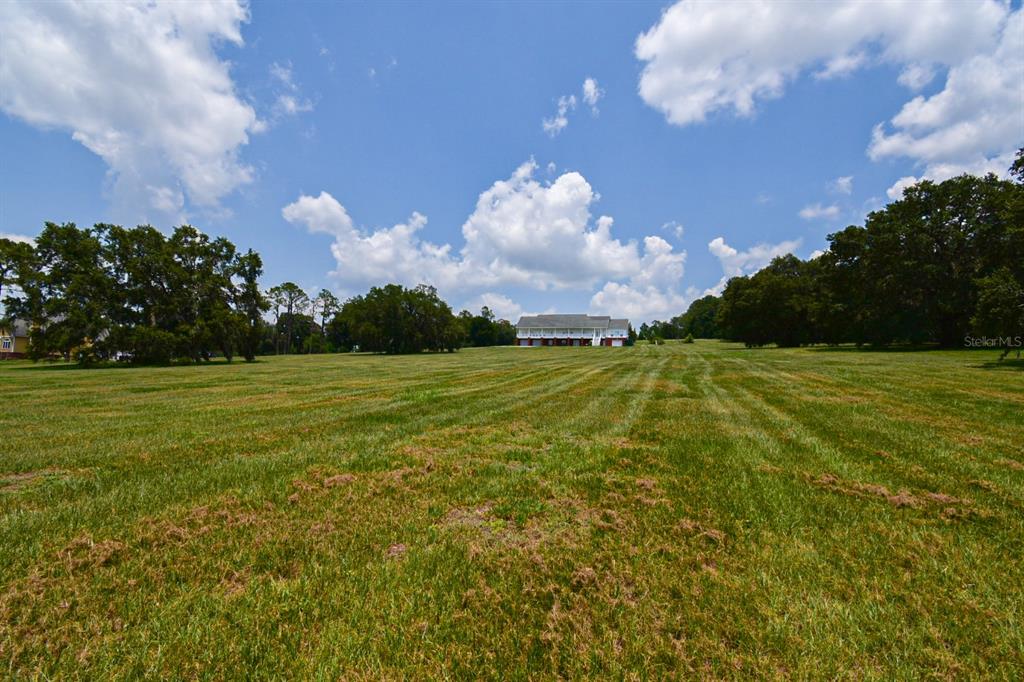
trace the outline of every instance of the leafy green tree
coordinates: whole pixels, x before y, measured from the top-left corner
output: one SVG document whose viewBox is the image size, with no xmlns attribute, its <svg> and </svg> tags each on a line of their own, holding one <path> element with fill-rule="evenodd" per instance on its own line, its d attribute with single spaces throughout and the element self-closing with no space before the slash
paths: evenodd
<svg viewBox="0 0 1024 682">
<path fill-rule="evenodd" d="M 1019 187 L 990 175 L 984 178 L 963 175 L 938 184 L 924 181 L 907 190 L 902 199 L 868 216 L 861 285 L 865 340 L 876 344 L 903 341 L 914 343 L 933 341 L 945 346 L 958 346 L 970 327 L 970 318 L 977 302 L 977 278 L 986 276 L 1005 262 L 1011 235 L 1006 219 L 1006 203 Z"/>
<path fill-rule="evenodd" d="M 494 323 L 496 334 L 496 345 L 515 345 L 517 337 L 515 325 L 509 321 L 504 319 L 497 319 Z"/>
<path fill-rule="evenodd" d="M 3 301 L 5 290 L 12 285 L 17 285 L 19 272 L 31 267 L 34 255 L 32 246 L 23 242 L 18 242 L 5 238 L 0 238 L 0 301 Z"/>
<path fill-rule="evenodd" d="M 281 350 L 281 336 L 277 332 L 279 326 L 281 311 L 285 303 L 285 298 L 281 286 L 277 285 L 267 290 L 265 295 L 269 302 L 274 313 L 274 320 L 272 327 L 274 334 L 273 344 L 274 354 L 280 354 Z"/>
<path fill-rule="evenodd" d="M 250 248 L 246 253 L 236 258 L 234 274 L 240 280 L 234 294 L 235 313 L 239 315 L 240 337 L 240 350 L 246 361 L 253 361 L 259 349 L 264 324 L 263 315 L 270 307 L 271 303 L 261 292 L 258 281 L 263 271 L 262 261 L 259 255 Z"/>
<path fill-rule="evenodd" d="M 174 254 L 172 275 L 176 284 L 174 289 L 177 308 L 177 331 L 181 354 L 195 361 L 209 360 L 214 349 L 218 349 L 230 360 L 238 344 L 238 319 L 230 314 L 234 290 L 232 278 L 234 274 L 236 250 L 233 244 L 222 238 L 212 239 L 189 225 L 182 225 L 173 232 L 168 243 Z"/>
<path fill-rule="evenodd" d="M 278 333 L 284 337 L 286 348 L 307 351 L 310 347 L 310 341 L 318 335 L 318 329 L 315 321 L 312 316 L 304 313 L 285 313 L 281 315 L 278 325 Z"/>
<path fill-rule="evenodd" d="M 33 326 L 28 355 L 37 359 L 55 353 L 69 360 L 74 352 L 81 352 L 105 333 L 109 325 L 106 306 L 111 285 L 103 266 L 101 243 L 93 230 L 77 228 L 73 223 L 57 224 L 48 222 L 36 240 L 35 255 L 36 270 L 19 272 L 18 284 L 23 293 L 23 303 L 17 306 Z M 87 359 L 89 355 L 83 353 L 82 358 Z"/>
<path fill-rule="evenodd" d="M 977 309 L 972 319 L 972 325 L 977 334 L 990 338 L 997 339 L 1003 350 L 1000 360 L 1015 349 L 1019 358 L 1021 351 L 1021 345 L 1024 341 L 1024 286 L 1014 276 L 1009 268 L 1001 268 L 989 276 L 979 279 L 978 284 L 979 293 Z"/>
<path fill-rule="evenodd" d="M 1017 151 L 1015 159 L 1010 168 L 1009 171 L 1012 177 L 1016 178 L 1018 182 L 1024 183 L 1024 146 Z"/>
<path fill-rule="evenodd" d="M 692 302 L 686 312 L 677 319 L 676 325 L 679 329 L 679 333 L 683 335 L 691 335 L 696 338 L 721 338 L 721 332 L 716 323 L 716 319 L 720 298 L 713 295 L 708 295 Z"/>
<path fill-rule="evenodd" d="M 495 317 L 488 307 L 483 306 L 479 315 L 472 316 L 469 322 L 468 335 L 468 344 L 477 347 L 483 347 L 496 345 L 497 341 L 497 331 L 494 324 Z"/>
<path fill-rule="evenodd" d="M 831 344 L 853 341 L 861 343 L 869 338 L 866 303 L 867 287 L 864 262 L 868 241 L 868 234 L 865 228 L 852 225 L 841 231 L 827 236 L 831 247 L 816 260 L 817 280 L 813 286 L 814 292 L 810 314 L 817 336 L 815 340 Z"/>
<path fill-rule="evenodd" d="M 497 318 L 488 306 L 483 306 L 479 314 L 475 315 L 465 310 L 461 311 L 456 320 L 462 328 L 466 344 L 475 347 L 482 347 L 500 345 L 514 345 L 516 341 L 516 330 L 514 325 L 507 320 Z"/>
<path fill-rule="evenodd" d="M 791 254 L 776 258 L 765 268 L 750 277 L 735 277 L 729 281 L 723 294 L 716 321 L 728 338 L 741 341 L 750 346 L 761 346 L 773 343 L 783 346 L 796 346 L 813 341 L 813 332 L 810 323 L 811 278 L 808 274 L 809 265 Z"/>
<path fill-rule="evenodd" d="M 993 292 L 1012 295 L 1011 281 L 1024 282 L 1024 185 L 988 176 L 981 178 L 964 175 L 938 183 L 924 181 L 907 190 L 902 198 L 869 215 L 864 226 L 852 226 L 829 236 L 830 248 L 822 255 L 804 263 L 792 256 L 773 261 L 767 268 L 749 277 L 735 278 L 727 284 L 716 319 L 724 335 L 751 345 L 855 342 L 877 345 L 896 343 L 935 343 L 949 347 L 960 346 L 975 320 L 1012 319 L 1013 304 L 998 306 Z M 1024 172 L 1021 153 L 1012 171 L 1019 179 Z M 980 308 L 982 294 L 987 296 L 984 309 Z"/>
<path fill-rule="evenodd" d="M 382 287 L 373 287 L 367 294 L 347 300 L 332 325 L 333 329 L 343 332 L 352 346 L 358 346 L 360 350 L 392 354 L 421 352 L 425 350 L 442 350 L 453 351 L 461 345 L 463 328 L 446 303 L 440 299 L 433 287 L 422 285 L 410 290 L 396 284 L 389 284 Z"/>
<path fill-rule="evenodd" d="M 290 325 L 294 325 L 295 317 L 305 312 L 310 302 L 309 296 L 296 284 L 289 281 L 270 289 L 270 297 L 277 310 L 283 310 L 278 315 L 278 321 L 284 320 L 285 324 L 283 328 L 279 324 L 275 324 L 279 333 L 283 331 L 285 340 L 285 353 L 292 353 L 295 330 Z"/>
<path fill-rule="evenodd" d="M 1015 161 L 1010 169 L 1010 174 L 1016 180 L 1005 204 L 1003 223 L 1006 227 L 1007 233 L 1006 238 L 996 245 L 997 249 L 1002 247 L 1002 258 L 998 265 L 1008 267 L 1014 275 L 1017 281 L 1024 283 L 1024 147 L 1018 151 Z"/>
<path fill-rule="evenodd" d="M 169 237 L 147 225 L 129 228 L 101 223 L 90 229 L 79 229 L 73 224 L 47 223 L 33 248 L 21 254 L 29 265 L 19 268 L 17 282 L 21 295 L 13 299 L 11 309 L 32 323 L 30 354 L 36 358 L 53 355 L 69 358 L 74 354 L 85 361 L 128 357 L 135 362 L 167 362 L 178 359 L 207 360 L 217 351 L 229 360 L 240 351 L 250 360 L 255 356 L 266 303 L 257 285 L 263 268 L 258 255 L 251 251 L 239 256 L 233 244 L 223 238 L 211 239 L 188 224 L 178 227 Z"/>
<path fill-rule="evenodd" d="M 348 327 L 348 319 L 338 312 L 330 321 L 327 325 L 325 334 L 327 339 L 328 347 L 335 352 L 348 352 L 352 350 L 354 343 Z"/>
<path fill-rule="evenodd" d="M 320 318 L 319 331 L 319 335 L 310 338 L 316 341 L 316 348 L 318 352 L 324 350 L 327 346 L 327 320 L 335 315 L 340 307 L 340 302 L 336 296 L 328 290 L 322 289 L 313 300 L 311 304 L 312 312 L 314 319 L 318 314 Z"/>
<path fill-rule="evenodd" d="M 474 346 L 494 346 L 497 342 L 497 331 L 494 324 L 495 316 L 487 306 L 483 306 L 480 315 L 474 316 L 471 322 L 469 332 L 469 337 L 470 343 Z"/>
</svg>

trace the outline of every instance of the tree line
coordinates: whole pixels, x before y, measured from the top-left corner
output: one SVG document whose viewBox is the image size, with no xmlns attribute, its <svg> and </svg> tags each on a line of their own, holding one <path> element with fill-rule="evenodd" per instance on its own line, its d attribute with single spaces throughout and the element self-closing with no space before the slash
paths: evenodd
<svg viewBox="0 0 1024 682">
<path fill-rule="evenodd" d="M 935 344 L 946 347 L 964 347 L 974 338 L 988 338 L 1003 346 L 1006 355 L 1024 335 L 1024 150 L 1020 150 L 1010 171 L 1013 180 L 963 175 L 939 183 L 923 181 L 906 190 L 902 198 L 868 215 L 863 226 L 853 225 L 828 236 L 829 248 L 822 254 L 806 261 L 791 255 L 779 257 L 754 275 L 730 278 L 720 297 L 709 296 L 695 301 L 684 315 L 640 329 L 641 333 L 677 339 L 689 335 L 740 341 L 749 346 L 853 343 L 858 345 Z"/>
<path fill-rule="evenodd" d="M 0 239 L 0 295 L 7 320 L 24 319 L 30 327 L 29 356 L 34 359 L 58 357 L 83 363 L 120 360 L 141 364 L 206 361 L 215 356 L 253 360 L 257 355 L 360 351 L 395 353 L 455 350 L 463 346 L 513 345 L 516 328 L 484 307 L 478 315 L 464 310 L 456 316 L 434 288 L 423 284 L 412 289 L 391 283 L 342 302 L 326 288 L 313 296 L 291 281 L 261 291 L 262 260 L 252 249 L 242 253 L 226 238 L 212 239 L 188 224 L 177 228 L 168 236 L 148 225 L 129 228 L 104 223 L 87 228 L 49 222 L 32 244 Z"/>
<path fill-rule="evenodd" d="M 322 290 L 314 297 L 309 296 L 296 284 L 287 282 L 270 289 L 268 293 L 274 314 L 274 322 L 267 325 L 263 345 L 263 353 L 309 353 L 363 351 L 393 354 L 432 351 L 453 351 L 461 347 L 515 344 L 515 327 L 511 322 L 498 318 L 485 306 L 476 316 L 465 309 L 456 316 L 449 305 L 441 299 L 434 287 L 425 285 L 409 288 L 394 284 L 371 288 L 368 293 L 348 299 L 342 304 L 330 291 Z"/>
<path fill-rule="evenodd" d="M 213 239 L 187 224 L 167 236 L 149 225 L 127 228 L 102 223 L 89 228 L 49 222 L 32 245 L 0 239 L 0 295 L 7 317 L 25 319 L 32 329 L 28 354 L 34 358 L 57 356 L 85 363 L 119 358 L 141 363 L 209 360 L 214 354 L 251 360 L 260 354 L 365 351 L 387 353 L 412 353 L 515 343 L 515 326 L 484 308 L 477 316 L 465 310 L 456 315 L 433 287 L 389 284 L 343 302 L 326 289 L 312 297 L 292 281 L 261 291 L 262 260 L 254 251 L 239 252 L 227 238 Z M 729 279 L 721 296 L 706 296 L 693 302 L 685 314 L 640 326 L 639 337 L 652 341 L 677 338 L 725 338 L 752 346 L 856 343 L 878 346 L 897 343 L 963 346 L 971 335 L 1012 341 L 1024 336 L 1024 153 L 1021 149 L 1011 169 L 1012 180 L 964 175 L 938 183 L 923 181 L 905 191 L 902 198 L 868 215 L 863 226 L 853 225 L 828 236 L 829 249 L 811 260 L 782 255 L 756 274 Z"/>
<path fill-rule="evenodd" d="M 700 338 L 709 339 L 722 338 L 723 334 L 718 324 L 717 315 L 721 298 L 713 295 L 708 295 L 692 302 L 687 311 L 666 321 L 655 320 L 650 323 L 642 323 L 636 336 L 644 340 Z"/>
<path fill-rule="evenodd" d="M 169 237 L 149 225 L 127 228 L 103 223 L 82 230 L 73 223 L 58 224 L 47 222 L 33 245 L 0 239 L 0 284 L 7 318 L 27 320 L 31 328 L 28 355 L 34 359 L 57 356 L 85 363 L 110 359 L 127 359 L 141 363 L 163 363 L 175 360 L 203 361 L 218 353 L 230 360 L 238 354 L 251 361 L 258 353 L 262 318 L 268 304 L 257 283 L 262 273 L 262 260 L 252 249 L 241 254 L 227 238 L 212 239 L 188 224 L 178 227 Z"/>
</svg>

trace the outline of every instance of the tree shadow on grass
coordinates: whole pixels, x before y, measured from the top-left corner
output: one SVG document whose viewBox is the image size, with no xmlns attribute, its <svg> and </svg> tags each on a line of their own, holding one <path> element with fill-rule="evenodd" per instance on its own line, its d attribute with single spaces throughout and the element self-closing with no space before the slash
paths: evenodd
<svg viewBox="0 0 1024 682">
<path fill-rule="evenodd" d="M 995 360 L 976 365 L 976 367 L 983 369 L 991 370 L 1024 371 L 1024 357 L 1018 358 L 1008 357 L 1000 361 Z"/>
<path fill-rule="evenodd" d="M 772 351 L 803 350 L 818 353 L 862 353 L 866 354 L 909 353 L 916 353 L 945 350 L 952 350 L 935 345 L 927 345 L 913 346 L 907 345 L 874 347 L 870 346 L 841 345 L 837 346 L 818 345 L 802 346 L 780 346 L 772 345 L 748 347 L 736 345 L 736 346 L 722 349 L 726 351 L 755 352 Z"/>
<path fill-rule="evenodd" d="M 922 345 L 859 346 L 848 344 L 834 346 L 820 345 L 796 347 L 780 347 L 775 345 L 758 347 L 746 347 L 740 346 L 723 349 L 727 351 L 749 352 L 760 351 L 775 351 L 790 350 L 797 348 L 815 353 L 877 354 L 895 354 L 920 353 L 941 351 L 977 354 L 987 354 L 987 361 L 974 365 L 974 367 L 986 369 L 1019 370 L 1024 369 L 1024 357 L 1016 358 L 1011 356 L 1001 360 L 989 349 L 953 348 L 939 346 L 934 344 Z"/>
<path fill-rule="evenodd" d="M 858 346 L 852 345 L 826 346 L 828 345 L 816 346 L 809 346 L 805 349 L 815 352 L 838 353 L 915 353 L 946 350 L 953 350 L 933 344 L 925 345 Z"/>
<path fill-rule="evenodd" d="M 935 345 L 928 345 L 914 346 L 908 345 L 879 347 L 845 345 L 841 346 L 818 346 L 810 347 L 806 349 L 814 352 L 851 353 L 916 353 L 932 351 L 945 351 L 971 354 L 971 360 L 978 355 L 984 355 L 986 361 L 972 366 L 976 368 L 1002 370 L 1024 370 L 1024 357 L 1013 357 L 1012 355 L 1000 360 L 992 349 L 950 348 L 945 348 Z"/>
</svg>

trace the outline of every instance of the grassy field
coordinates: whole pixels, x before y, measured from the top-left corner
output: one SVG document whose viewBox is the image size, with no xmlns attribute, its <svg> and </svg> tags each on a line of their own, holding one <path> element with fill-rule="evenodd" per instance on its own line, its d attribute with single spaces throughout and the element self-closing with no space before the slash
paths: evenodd
<svg viewBox="0 0 1024 682">
<path fill-rule="evenodd" d="M 415 357 L 331 356 L 267 358 L 255 365 L 85 370 L 2 362 L 0 428 L 0 675 L 105 678 L 114 676 L 355 678 L 744 677 L 1024 677 L 1024 374 L 1019 363 L 994 364 L 995 352 L 872 353 L 849 350 L 751 350 L 717 342 L 624 349 L 500 348 Z"/>
</svg>

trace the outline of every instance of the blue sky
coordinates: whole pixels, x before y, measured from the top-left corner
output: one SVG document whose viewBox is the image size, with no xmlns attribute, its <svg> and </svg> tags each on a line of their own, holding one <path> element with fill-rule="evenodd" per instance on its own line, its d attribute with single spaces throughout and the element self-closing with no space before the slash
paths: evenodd
<svg viewBox="0 0 1024 682">
<path fill-rule="evenodd" d="M 1024 143 L 1024 31 L 1019 8 L 994 2 L 772 4 L 624 3 L 218 3 L 195 3 L 170 4 L 5 4 L 0 13 L 5 62 L 0 74 L 0 233 L 32 237 L 46 221 L 150 223 L 167 230 L 184 220 L 263 254 L 267 285 L 290 279 L 311 290 L 326 287 L 346 296 L 389 281 L 434 283 L 456 308 L 490 303 L 499 313 L 588 311 L 630 316 L 635 322 L 674 314 L 731 275 L 754 271 L 782 252 L 806 257 L 826 245 L 826 234 L 862 219 L 919 177 L 943 179 L 959 172 L 1005 171 L 1014 149 Z"/>
</svg>

